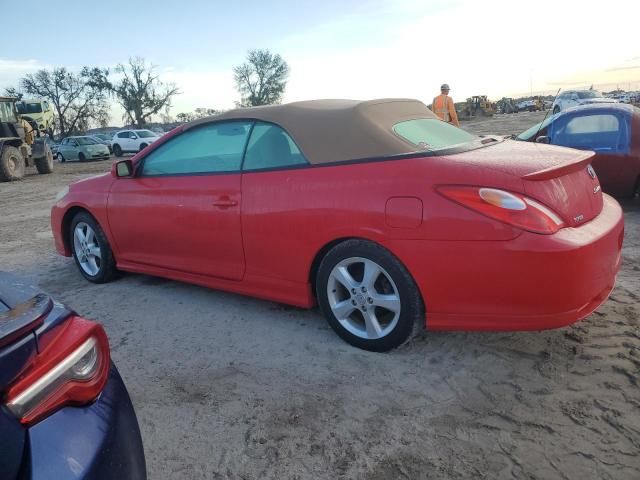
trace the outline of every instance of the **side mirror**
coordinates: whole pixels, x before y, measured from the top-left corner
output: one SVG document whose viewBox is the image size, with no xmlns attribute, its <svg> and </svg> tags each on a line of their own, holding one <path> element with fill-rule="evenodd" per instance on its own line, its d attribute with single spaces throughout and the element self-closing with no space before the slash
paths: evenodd
<svg viewBox="0 0 640 480">
<path fill-rule="evenodd" d="M 542 135 L 537 137 L 536 140 L 537 143 L 548 144 L 550 144 L 550 138 L 547 136 Z"/>
<path fill-rule="evenodd" d="M 133 175 L 133 162 L 129 159 L 118 161 L 115 165 L 115 175 L 117 178 L 130 177 Z"/>
</svg>

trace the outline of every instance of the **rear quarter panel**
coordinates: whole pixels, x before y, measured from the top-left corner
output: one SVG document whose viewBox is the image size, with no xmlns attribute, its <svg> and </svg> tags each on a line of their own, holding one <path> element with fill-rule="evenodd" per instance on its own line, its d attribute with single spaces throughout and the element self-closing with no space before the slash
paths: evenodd
<svg viewBox="0 0 640 480">
<path fill-rule="evenodd" d="M 264 277 L 274 277 L 299 282 L 307 282 L 314 257 L 326 245 L 338 239 L 359 237 L 383 244 L 395 239 L 464 240 L 507 240 L 518 236 L 519 232 L 503 224 L 479 215 L 444 198 L 435 189 L 435 183 L 469 183 L 507 188 L 513 187 L 514 177 L 437 157 L 428 157 L 346 164 L 264 172 L 245 173 L 242 177 L 242 223 L 246 262 L 246 274 Z M 399 222 L 389 221 L 385 212 L 389 198 L 416 198 L 422 203 L 422 217 L 417 221 Z M 412 226 L 410 228 L 392 227 L 399 224 Z M 416 208 L 412 208 L 407 217 L 415 215 Z"/>
</svg>

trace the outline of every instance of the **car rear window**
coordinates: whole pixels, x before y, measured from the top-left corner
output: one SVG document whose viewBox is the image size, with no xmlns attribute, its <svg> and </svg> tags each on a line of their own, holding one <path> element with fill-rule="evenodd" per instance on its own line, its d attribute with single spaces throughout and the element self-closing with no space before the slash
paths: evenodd
<svg viewBox="0 0 640 480">
<path fill-rule="evenodd" d="M 475 141 L 477 137 L 463 130 L 438 119 L 428 119 L 424 118 L 405 121 L 395 124 L 393 130 L 397 135 L 413 144 L 420 150 L 437 150 L 446 148 Z"/>
</svg>

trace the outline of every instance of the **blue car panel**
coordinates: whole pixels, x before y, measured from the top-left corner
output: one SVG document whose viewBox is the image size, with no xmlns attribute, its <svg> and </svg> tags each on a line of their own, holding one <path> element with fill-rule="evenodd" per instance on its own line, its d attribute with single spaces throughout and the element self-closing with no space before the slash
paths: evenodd
<svg viewBox="0 0 640 480">
<path fill-rule="evenodd" d="M 64 407 L 30 427 L 24 426 L 9 410 L 4 403 L 0 403 L 0 480 L 52 479 L 61 480 L 99 479 L 146 479 L 146 469 L 141 437 L 135 413 L 125 386 L 115 366 L 111 364 L 106 385 L 96 400 L 87 405 Z M 0 397 L 19 377 L 35 356 L 44 351 L 50 342 L 58 336 L 56 330 L 64 325 L 74 313 L 63 305 L 50 299 L 47 295 L 13 276 L 0 271 Z"/>
<path fill-rule="evenodd" d="M 112 365 L 107 385 L 98 399 L 93 403 L 85 407 L 65 407 L 28 430 L 29 453 L 28 457 L 29 473 L 27 478 L 34 480 L 57 479 L 62 480 L 81 479 L 110 480 L 146 478 L 146 469 L 141 438 L 134 410 L 123 382 L 116 368 Z"/>
</svg>

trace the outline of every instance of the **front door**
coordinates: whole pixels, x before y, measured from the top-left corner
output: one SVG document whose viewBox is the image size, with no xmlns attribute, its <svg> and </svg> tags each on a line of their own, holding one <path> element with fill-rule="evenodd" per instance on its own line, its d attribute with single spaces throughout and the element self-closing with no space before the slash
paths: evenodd
<svg viewBox="0 0 640 480">
<path fill-rule="evenodd" d="M 108 220 L 115 241 L 119 262 L 137 263 L 190 273 L 239 280 L 243 278 L 245 266 L 240 217 L 241 191 L 240 166 L 251 122 L 235 121 L 208 124 L 194 128 L 170 139 L 141 160 L 136 167 L 136 177 L 114 180 L 108 199 Z"/>
</svg>

